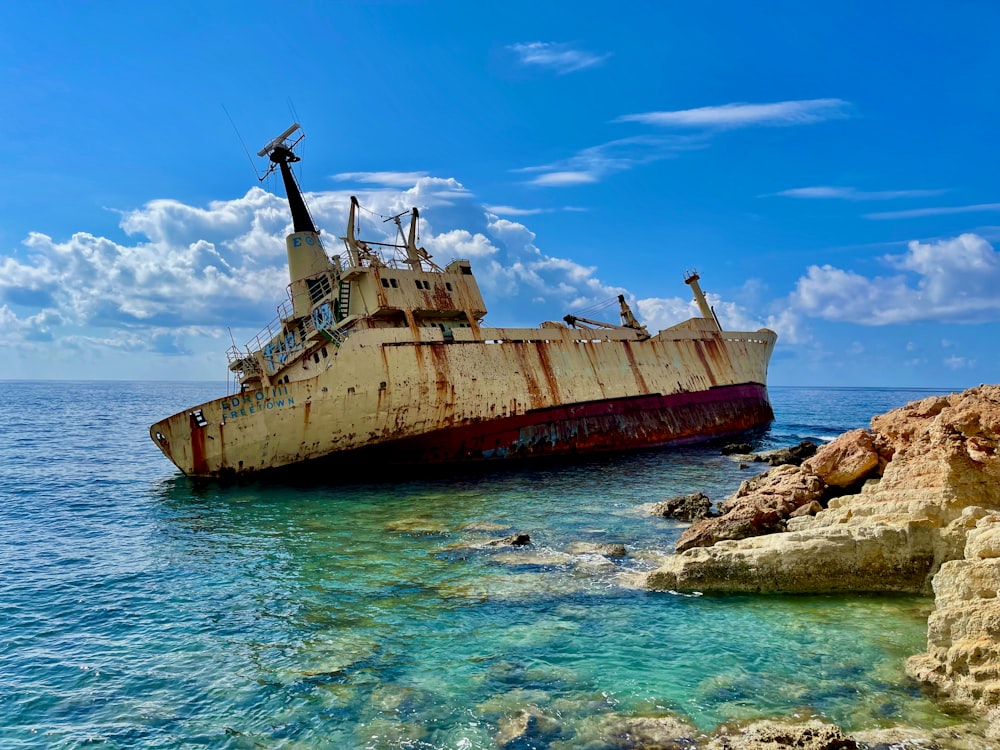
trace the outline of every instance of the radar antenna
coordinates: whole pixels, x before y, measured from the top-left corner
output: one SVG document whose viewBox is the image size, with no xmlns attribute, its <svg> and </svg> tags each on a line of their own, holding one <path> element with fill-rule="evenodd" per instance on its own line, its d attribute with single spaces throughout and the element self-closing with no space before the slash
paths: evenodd
<svg viewBox="0 0 1000 750">
<path fill-rule="evenodd" d="M 292 150 L 304 139 L 304 133 L 300 133 L 297 138 L 291 140 L 296 131 L 301 131 L 301 125 L 295 123 L 281 134 L 267 143 L 257 154 L 261 157 L 268 157 L 271 163 L 261 181 L 273 173 L 276 168 L 280 169 L 293 219 L 294 232 L 318 232 L 305 204 L 301 191 L 289 165 L 301 160 Z"/>
</svg>

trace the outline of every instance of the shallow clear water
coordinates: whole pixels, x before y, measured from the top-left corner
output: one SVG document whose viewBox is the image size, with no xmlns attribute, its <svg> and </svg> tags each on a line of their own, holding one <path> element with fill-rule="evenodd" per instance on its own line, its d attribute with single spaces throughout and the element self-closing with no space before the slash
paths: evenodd
<svg viewBox="0 0 1000 750">
<path fill-rule="evenodd" d="M 147 438 L 148 423 L 224 392 L 224 385 L 183 383 L 3 383 L 8 405 L 0 414 L 0 747 L 134 747 L 487 748 L 504 718 L 531 704 L 559 717 L 566 747 L 595 743 L 596 722 L 605 714 L 679 712 L 705 731 L 724 721 L 775 715 L 820 716 L 854 729 L 905 723 L 927 726 L 950 723 L 903 675 L 904 658 L 923 650 L 930 599 L 915 597 L 698 597 L 636 591 L 623 584 L 623 574 L 652 566 L 650 555 L 671 550 L 682 526 L 647 515 L 641 505 L 680 493 L 703 490 L 718 502 L 754 473 L 709 446 L 608 457 L 573 465 L 391 483 L 223 486 L 192 482 L 179 475 Z M 828 438 L 931 391 L 771 388 L 777 421 L 757 442 L 763 448 Z M 565 551 L 579 541 L 625 543 L 630 555 L 619 562 Z M 530 533 L 532 549 L 482 551 L 468 546 L 515 531 Z"/>
</svg>

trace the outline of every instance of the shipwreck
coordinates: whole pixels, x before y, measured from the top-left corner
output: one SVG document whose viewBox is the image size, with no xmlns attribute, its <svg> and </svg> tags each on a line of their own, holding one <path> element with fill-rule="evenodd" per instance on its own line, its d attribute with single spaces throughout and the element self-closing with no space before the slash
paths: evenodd
<svg viewBox="0 0 1000 750">
<path fill-rule="evenodd" d="M 276 319 L 243 348 L 234 346 L 227 355 L 235 392 L 181 411 L 150 426 L 152 441 L 184 474 L 196 477 L 226 477 L 296 467 L 321 468 L 335 462 L 342 468 L 370 471 L 373 466 L 428 465 L 581 454 L 687 443 L 735 434 L 770 423 L 773 417 L 766 386 L 768 365 L 777 335 L 767 328 L 751 332 L 723 331 L 692 270 L 684 276 L 701 314 L 650 336 L 621 296 L 619 323 L 609 323 L 572 316 L 531 328 L 496 328 L 483 325 L 487 310 L 469 260 L 455 259 L 440 268 L 417 242 L 418 209 L 411 212 L 407 232 L 398 216 L 399 242 L 392 244 L 368 242 L 356 236 L 358 201 L 352 197 L 343 254 L 328 255 L 293 172 L 302 130 L 295 124 L 259 151 L 282 176 L 294 227 L 286 240 L 290 285 Z"/>
</svg>

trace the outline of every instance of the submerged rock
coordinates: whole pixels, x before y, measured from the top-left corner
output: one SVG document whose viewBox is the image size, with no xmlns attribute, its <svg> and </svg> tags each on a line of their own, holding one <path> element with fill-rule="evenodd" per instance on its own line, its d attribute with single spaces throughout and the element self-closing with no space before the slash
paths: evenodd
<svg viewBox="0 0 1000 750">
<path fill-rule="evenodd" d="M 503 749 L 510 749 L 526 747 L 535 747 L 539 741 L 547 744 L 551 740 L 559 737 L 562 731 L 560 723 L 537 707 L 531 706 L 522 709 L 513 715 L 503 717 L 499 723 L 499 730 L 495 739 L 496 745 Z"/>
<path fill-rule="evenodd" d="M 747 455 L 751 453 L 753 449 L 751 444 L 746 442 L 738 442 L 723 445 L 720 451 L 722 455 Z"/>
<path fill-rule="evenodd" d="M 531 540 L 529 534 L 525 533 L 515 533 L 505 537 L 488 541 L 482 544 L 483 547 L 526 546 L 531 544 Z"/>
<path fill-rule="evenodd" d="M 575 542 L 573 542 L 566 548 L 566 552 L 571 555 L 593 554 L 611 558 L 622 558 L 626 556 L 627 552 L 625 545 L 618 543 Z"/>
<path fill-rule="evenodd" d="M 696 747 L 695 738 L 700 734 L 697 729 L 687 722 L 672 716 L 649 717 L 612 715 L 602 721 L 597 733 L 606 748 L 617 750 L 637 750 L 642 749 L 655 750 L 685 750 Z"/>
<path fill-rule="evenodd" d="M 756 454 L 752 457 L 754 461 L 767 463 L 772 466 L 789 465 L 798 466 L 806 459 L 814 455 L 817 451 L 817 445 L 811 441 L 805 440 L 795 446 L 778 449 L 766 453 Z"/>
<path fill-rule="evenodd" d="M 699 492 L 678 496 L 653 504 L 650 509 L 651 515 L 689 522 L 711 517 L 715 515 L 712 511 L 710 498 L 704 494 Z"/>
</svg>

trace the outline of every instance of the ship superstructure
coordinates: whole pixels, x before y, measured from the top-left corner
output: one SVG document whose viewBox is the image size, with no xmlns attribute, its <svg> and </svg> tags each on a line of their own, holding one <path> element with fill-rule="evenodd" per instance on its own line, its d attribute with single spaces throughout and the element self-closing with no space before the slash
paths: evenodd
<svg viewBox="0 0 1000 750">
<path fill-rule="evenodd" d="M 301 131 L 295 124 L 259 151 L 281 173 L 293 219 L 293 232 L 286 238 L 290 283 L 276 320 L 244 347 L 229 351 L 229 368 L 238 384 L 236 393 L 195 406 L 152 425 L 149 432 L 160 450 L 187 475 L 209 477 L 238 475 L 326 460 L 353 470 L 388 464 L 422 465 L 547 455 L 577 454 L 688 442 L 733 434 L 768 423 L 773 417 L 766 390 L 767 367 L 776 338 L 774 331 L 733 332 L 723 331 L 700 288 L 697 272 L 685 274 L 702 314 L 651 336 L 619 297 L 621 323 L 613 324 L 572 316 L 534 328 L 492 328 L 481 325 L 487 311 L 469 260 L 455 259 L 440 268 L 417 242 L 418 210 L 413 208 L 405 233 L 400 216 L 394 217 L 402 240 L 397 244 L 366 242 L 356 236 L 359 203 L 352 196 L 343 254 L 328 256 L 292 171 Z"/>
</svg>

